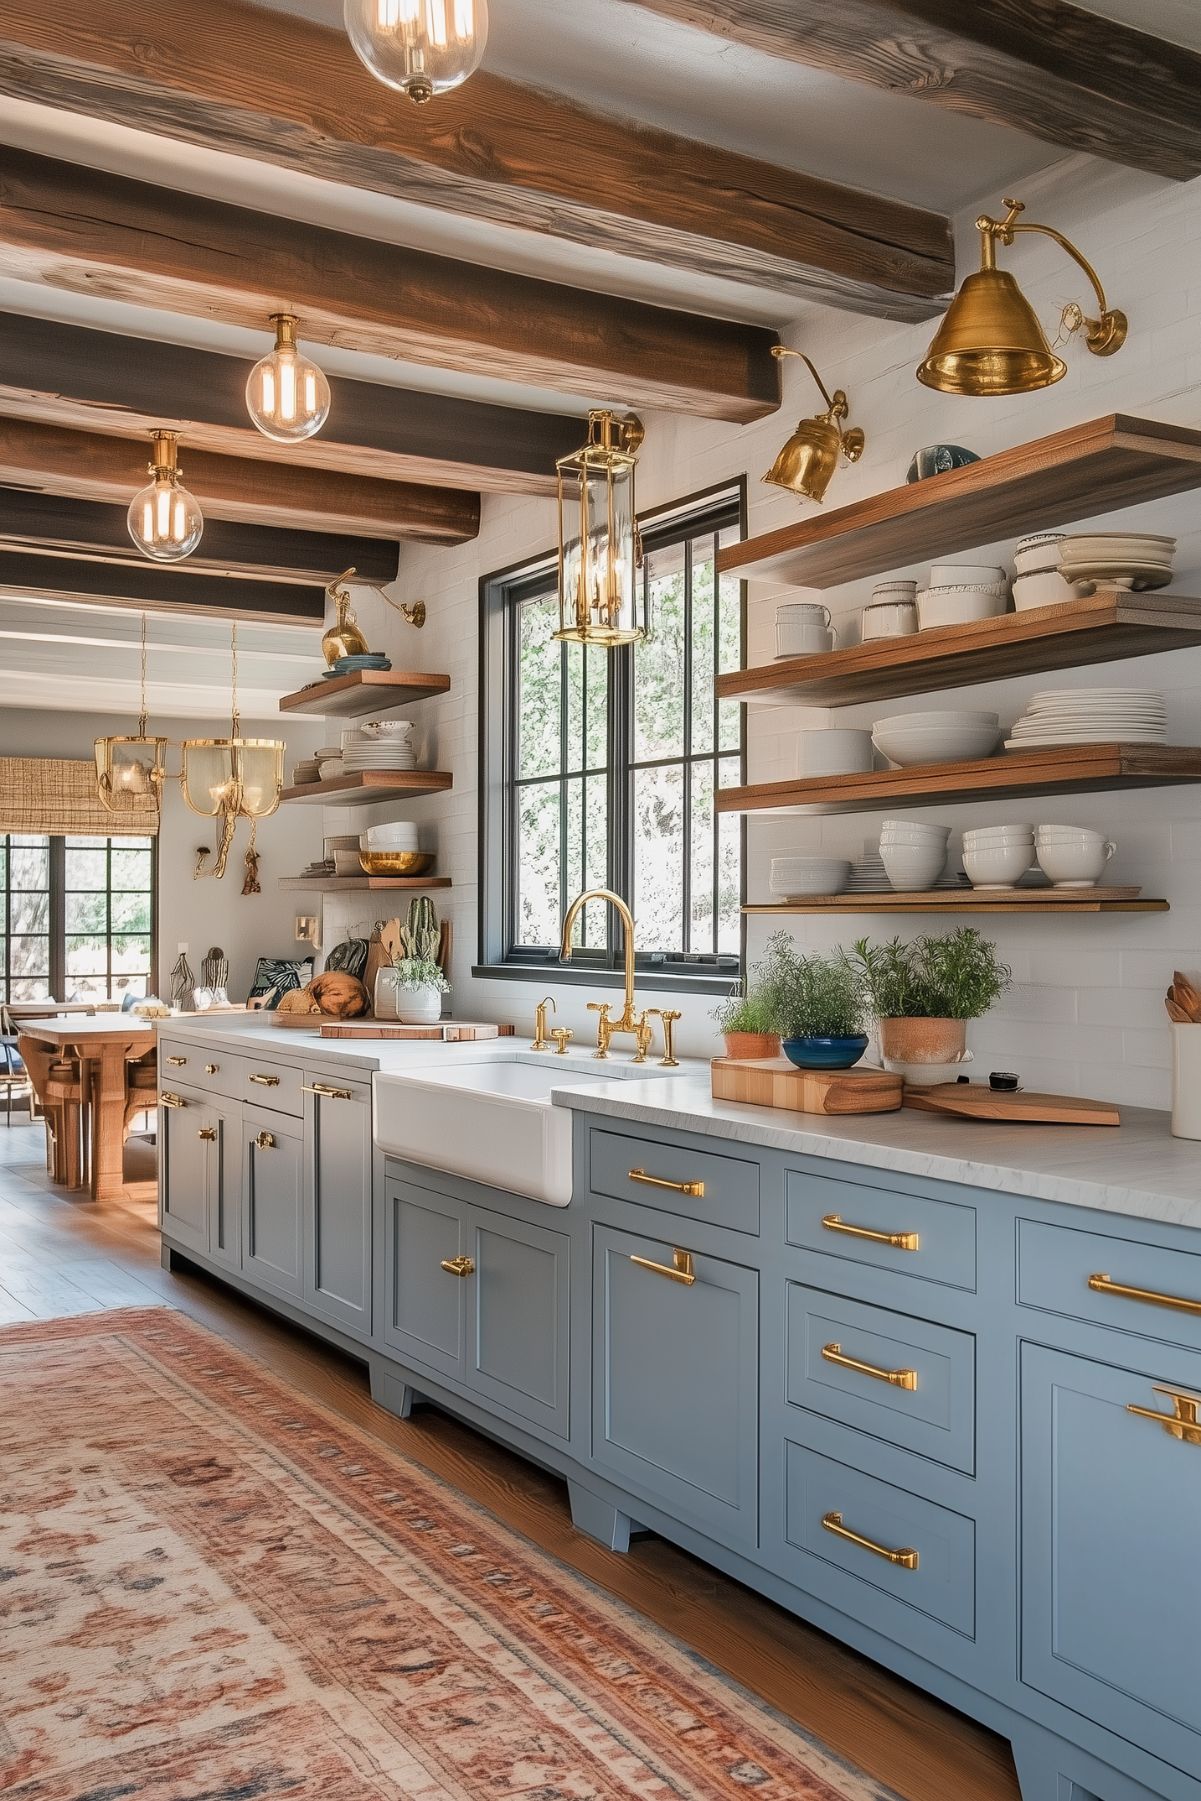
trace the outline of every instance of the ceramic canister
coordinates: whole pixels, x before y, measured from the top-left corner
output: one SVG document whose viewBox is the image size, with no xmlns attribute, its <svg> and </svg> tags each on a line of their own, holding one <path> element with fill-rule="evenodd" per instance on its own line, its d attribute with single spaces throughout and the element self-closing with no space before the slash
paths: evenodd
<svg viewBox="0 0 1201 1801">
<path fill-rule="evenodd" d="M 816 654 L 832 650 L 837 642 L 828 608 L 823 603 L 785 603 L 776 609 L 777 656 L 790 656 Z"/>
</svg>

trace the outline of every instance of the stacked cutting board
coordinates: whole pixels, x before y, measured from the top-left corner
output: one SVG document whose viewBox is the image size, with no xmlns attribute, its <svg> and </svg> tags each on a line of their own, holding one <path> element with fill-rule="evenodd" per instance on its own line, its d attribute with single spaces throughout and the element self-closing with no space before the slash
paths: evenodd
<svg viewBox="0 0 1201 1801">
<path fill-rule="evenodd" d="M 712 1064 L 712 1093 L 716 1099 L 828 1117 L 885 1113 L 905 1107 L 961 1119 L 996 1122 L 1119 1126 L 1120 1114 L 1114 1105 L 1076 1097 L 1022 1091 L 996 1091 L 984 1083 L 957 1082 L 922 1088 L 905 1084 L 900 1075 L 865 1066 L 834 1072 L 801 1070 L 783 1057 L 768 1059 L 715 1058 Z"/>
</svg>

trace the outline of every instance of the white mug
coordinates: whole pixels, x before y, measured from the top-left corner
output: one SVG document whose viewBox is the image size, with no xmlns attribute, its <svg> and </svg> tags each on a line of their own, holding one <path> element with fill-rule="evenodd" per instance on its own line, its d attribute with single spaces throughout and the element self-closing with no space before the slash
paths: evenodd
<svg viewBox="0 0 1201 1801">
<path fill-rule="evenodd" d="M 895 638 L 916 633 L 918 626 L 916 602 L 912 599 L 874 601 L 862 610 L 861 639 L 866 642 Z"/>
<path fill-rule="evenodd" d="M 821 604 L 809 603 L 787 603 L 777 608 L 776 621 L 777 656 L 798 656 L 828 652 L 837 646 L 837 637 L 828 608 Z"/>
</svg>

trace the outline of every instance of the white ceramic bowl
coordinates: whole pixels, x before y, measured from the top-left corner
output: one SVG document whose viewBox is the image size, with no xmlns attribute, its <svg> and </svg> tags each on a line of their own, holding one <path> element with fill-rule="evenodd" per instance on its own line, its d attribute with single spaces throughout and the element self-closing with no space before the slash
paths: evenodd
<svg viewBox="0 0 1201 1801">
<path fill-rule="evenodd" d="M 872 601 L 902 601 L 915 598 L 917 590 L 917 581 L 910 579 L 898 579 L 875 584 L 872 590 Z"/>
<path fill-rule="evenodd" d="M 930 852 L 941 852 L 945 857 L 948 847 L 948 841 L 940 838 L 921 837 L 904 832 L 881 832 L 878 847 L 881 853 L 885 846 L 918 849 Z"/>
<path fill-rule="evenodd" d="M 414 721 L 390 720 L 369 721 L 359 728 L 364 736 L 378 739 L 385 738 L 402 738 L 414 730 Z"/>
<path fill-rule="evenodd" d="M 1066 604 L 1079 598 L 1075 587 L 1062 576 L 1058 569 L 1045 569 L 1015 577 L 1012 590 L 1015 609 L 1019 612 L 1047 606 Z"/>
<path fill-rule="evenodd" d="M 1039 842 L 1036 848 L 1037 859 L 1040 866 L 1056 888 L 1081 888 L 1096 886 L 1117 846 L 1111 841 L 1103 841 L 1098 845 L 1057 842 Z"/>
<path fill-rule="evenodd" d="M 1003 588 L 1007 580 L 1006 571 L 998 566 L 962 564 L 932 565 L 929 577 L 930 588 L 955 587 L 969 585 L 994 586 L 999 585 Z"/>
<path fill-rule="evenodd" d="M 1035 839 L 1036 844 L 1076 846 L 1083 848 L 1098 848 L 1105 845 L 1108 841 L 1103 833 L 1084 828 L 1057 827 L 1049 828 L 1039 827 Z"/>
<path fill-rule="evenodd" d="M 805 729 L 798 734 L 798 773 L 803 778 L 842 774 L 871 772 L 873 765 L 872 735 L 868 730 L 844 728 Z"/>
<path fill-rule="evenodd" d="M 969 848 L 965 843 L 963 854 L 964 868 L 973 887 L 990 888 L 1013 888 L 1030 867 L 1033 860 L 1033 846 L 1031 842 Z"/>
<path fill-rule="evenodd" d="M 880 853 L 889 882 L 894 890 L 900 892 L 918 892 L 932 889 L 941 876 L 946 864 L 946 851 L 944 846 L 911 845 L 881 840 Z"/>
<path fill-rule="evenodd" d="M 941 709 L 881 717 L 873 722 L 873 730 L 888 729 L 908 730 L 929 727 L 937 728 L 956 725 L 974 726 L 981 725 L 998 726 L 999 715 L 994 711 L 976 710 Z"/>
<path fill-rule="evenodd" d="M 1064 537 L 1063 533 L 1031 534 L 1018 542 L 1014 556 L 1015 567 L 1020 574 L 1035 571 L 1058 568 L 1061 545 Z"/>
<path fill-rule="evenodd" d="M 1003 823 L 996 825 L 966 830 L 963 834 L 963 843 L 982 843 L 1019 840 L 1034 840 L 1035 828 L 1031 825 L 1023 823 Z"/>
<path fill-rule="evenodd" d="M 927 727 L 909 730 L 891 729 L 873 731 L 873 742 L 878 750 L 893 763 L 903 767 L 988 758 L 996 751 L 1001 735 L 999 727 L 985 724 L 965 725 L 948 727 Z"/>
<path fill-rule="evenodd" d="M 849 859 L 814 857 L 772 858 L 769 882 L 771 893 L 791 898 L 808 895 L 833 894 L 842 892 L 850 876 L 851 865 Z"/>
<path fill-rule="evenodd" d="M 360 848 L 374 850 L 393 849 L 397 850 L 416 849 L 418 841 L 418 827 L 410 821 L 372 826 L 360 836 Z"/>
<path fill-rule="evenodd" d="M 938 629 L 964 623 L 976 622 L 1003 614 L 1008 609 L 1005 590 L 987 587 L 950 587 L 946 588 L 929 588 L 916 595 L 920 630 Z"/>
<path fill-rule="evenodd" d="M 932 822 L 918 822 L 894 819 L 885 819 L 882 823 L 882 832 L 887 834 L 902 833 L 912 834 L 916 837 L 940 841 L 945 844 L 951 835 L 951 827 Z"/>
</svg>

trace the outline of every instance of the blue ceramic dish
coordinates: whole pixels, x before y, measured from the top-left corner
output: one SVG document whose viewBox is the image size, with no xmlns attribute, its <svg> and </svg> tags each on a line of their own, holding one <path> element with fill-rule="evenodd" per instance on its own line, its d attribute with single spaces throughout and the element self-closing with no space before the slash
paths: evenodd
<svg viewBox="0 0 1201 1801">
<path fill-rule="evenodd" d="M 784 1039 L 781 1047 L 786 1057 L 798 1068 L 816 1070 L 838 1070 L 850 1068 L 861 1059 L 868 1045 L 867 1034 L 836 1037 L 820 1036 Z"/>
</svg>

